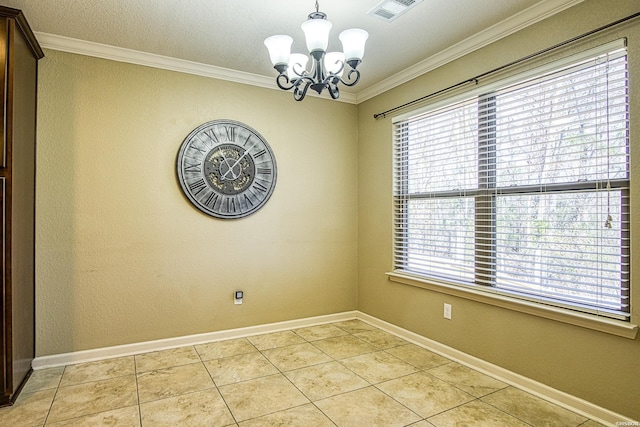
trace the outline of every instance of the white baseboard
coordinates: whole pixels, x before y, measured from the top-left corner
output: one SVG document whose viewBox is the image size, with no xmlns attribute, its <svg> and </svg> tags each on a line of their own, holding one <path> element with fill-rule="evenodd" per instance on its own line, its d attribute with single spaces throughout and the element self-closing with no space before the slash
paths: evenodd
<svg viewBox="0 0 640 427">
<path fill-rule="evenodd" d="M 536 396 L 605 425 L 613 427 L 622 423 L 638 423 L 629 418 L 538 382 L 460 351 L 437 342 L 364 313 L 357 311 L 357 318 L 383 330 L 477 371 L 484 373 L 504 382 Z"/>
<path fill-rule="evenodd" d="M 36 357 L 32 363 L 32 368 L 36 370 L 107 359 L 127 356 L 163 350 L 249 336 L 288 330 L 353 319 L 357 317 L 357 311 L 339 313 L 260 325 L 193 335 L 143 342 L 53 355 Z"/>
<path fill-rule="evenodd" d="M 615 427 L 617 423 L 634 423 L 635 421 L 606 409 L 480 359 L 369 315 L 358 310 L 334 314 L 213 332 L 110 347 L 39 357 L 31 363 L 34 370 L 49 368 L 157 351 L 186 346 L 294 329 L 354 319 L 359 319 L 392 334 L 475 370 L 492 376 L 506 383 L 608 426 Z"/>
</svg>

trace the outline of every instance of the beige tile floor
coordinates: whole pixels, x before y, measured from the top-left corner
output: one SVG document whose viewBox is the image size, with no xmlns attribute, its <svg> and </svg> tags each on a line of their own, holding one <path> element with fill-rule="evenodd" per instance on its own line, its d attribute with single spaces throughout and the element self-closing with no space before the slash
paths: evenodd
<svg viewBox="0 0 640 427">
<path fill-rule="evenodd" d="M 0 426 L 145 426 L 301 426 L 312 427 L 335 426 L 418 426 L 571 426 L 594 427 L 600 424 L 522 391 L 357 320 L 342 322 L 107 360 L 35 371 L 14 406 L 0 409 Z"/>
</svg>

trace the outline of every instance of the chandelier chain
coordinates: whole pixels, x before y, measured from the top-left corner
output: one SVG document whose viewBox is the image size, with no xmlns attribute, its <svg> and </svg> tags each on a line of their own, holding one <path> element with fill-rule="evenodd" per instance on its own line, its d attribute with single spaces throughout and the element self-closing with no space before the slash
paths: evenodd
<svg viewBox="0 0 640 427">
<path fill-rule="evenodd" d="M 316 10 L 316 12 L 319 12 L 319 4 L 318 0 L 316 0 L 315 4 Z"/>
</svg>

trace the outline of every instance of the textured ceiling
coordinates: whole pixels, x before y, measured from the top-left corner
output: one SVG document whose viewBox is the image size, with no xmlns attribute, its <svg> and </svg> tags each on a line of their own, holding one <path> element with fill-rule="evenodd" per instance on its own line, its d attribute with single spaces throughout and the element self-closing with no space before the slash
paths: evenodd
<svg viewBox="0 0 640 427">
<path fill-rule="evenodd" d="M 305 52 L 304 38 L 299 26 L 315 8 L 315 0 L 1 0 L 2 5 L 22 9 L 34 32 L 57 35 L 160 55 L 275 78 L 263 40 L 271 34 L 288 34 L 294 38 L 293 51 Z M 320 11 L 325 12 L 333 24 L 329 50 L 340 50 L 337 34 L 346 28 L 359 27 L 370 33 L 361 67 L 362 78 L 356 89 L 360 91 L 384 81 L 409 67 L 463 42 L 472 40 L 488 28 L 507 29 L 521 27 L 524 15 L 530 22 L 536 16 L 554 13 L 581 0 L 425 0 L 390 24 L 367 14 L 380 0 L 319 0 Z"/>
</svg>

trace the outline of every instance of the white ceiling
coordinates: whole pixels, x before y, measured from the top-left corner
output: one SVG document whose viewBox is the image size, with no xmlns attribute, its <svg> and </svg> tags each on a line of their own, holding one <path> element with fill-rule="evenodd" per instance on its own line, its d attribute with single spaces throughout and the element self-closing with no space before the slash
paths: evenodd
<svg viewBox="0 0 640 427">
<path fill-rule="evenodd" d="M 276 72 L 271 66 L 263 40 L 272 34 L 288 34 L 294 38 L 293 51 L 302 52 L 306 50 L 300 25 L 315 8 L 315 0 L 2 0 L 2 5 L 22 10 L 43 47 L 73 51 L 64 47 L 75 42 L 58 36 L 138 51 L 215 67 L 245 72 L 269 80 L 274 88 Z M 356 100 L 361 101 L 461 55 L 578 3 L 583 0 L 424 0 L 413 9 L 390 23 L 366 14 L 381 0 L 319 0 L 320 11 L 325 12 L 332 23 L 329 50 L 341 50 L 337 35 L 344 29 L 355 27 L 366 29 L 370 35 L 360 69 L 363 77 L 356 87 L 349 88 Z"/>
</svg>

